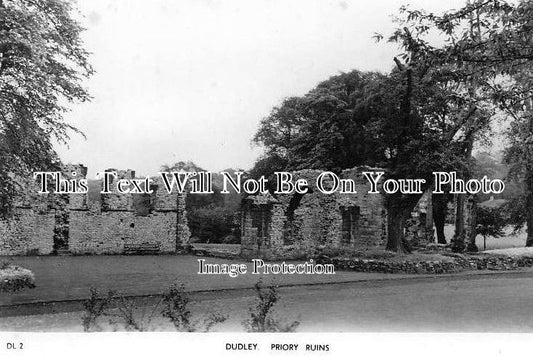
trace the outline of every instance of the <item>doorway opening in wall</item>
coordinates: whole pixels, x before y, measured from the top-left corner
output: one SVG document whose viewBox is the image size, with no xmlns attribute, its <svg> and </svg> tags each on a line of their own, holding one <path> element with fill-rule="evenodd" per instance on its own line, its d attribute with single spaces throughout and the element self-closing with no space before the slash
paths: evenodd
<svg viewBox="0 0 533 356">
<path fill-rule="evenodd" d="M 348 207 L 342 207 L 341 210 L 342 221 L 341 230 L 341 244 L 350 244 L 354 242 L 357 238 L 359 234 L 359 224 L 360 208 L 357 206 L 352 206 Z"/>
<path fill-rule="evenodd" d="M 260 245 L 262 241 L 269 241 L 270 234 L 269 227 L 271 219 L 271 206 L 267 205 L 259 205 L 261 206 L 254 207 L 251 211 L 252 227 L 257 229 L 257 240 Z"/>
<path fill-rule="evenodd" d="M 53 254 L 61 254 L 68 253 L 69 249 L 69 217 L 70 219 L 68 207 L 69 199 L 68 195 L 60 194 L 54 195 L 55 214 L 54 219 L 55 217 L 53 244 Z"/>
<path fill-rule="evenodd" d="M 283 241 L 284 245 L 293 245 L 295 242 L 296 229 L 295 224 L 295 210 L 299 207 L 304 194 L 295 193 L 292 197 L 287 208 L 285 213 L 286 219 L 284 224 L 283 237 Z"/>
</svg>

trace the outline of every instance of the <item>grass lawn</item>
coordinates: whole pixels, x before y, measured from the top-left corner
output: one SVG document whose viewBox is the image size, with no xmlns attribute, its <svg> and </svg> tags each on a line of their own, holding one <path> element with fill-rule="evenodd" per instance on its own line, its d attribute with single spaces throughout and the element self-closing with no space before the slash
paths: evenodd
<svg viewBox="0 0 533 356">
<path fill-rule="evenodd" d="M 487 250 L 492 250 L 509 248 L 518 247 L 524 247 L 526 239 L 526 233 L 524 229 L 514 234 L 512 227 L 509 226 L 505 228 L 505 236 L 500 238 L 488 237 L 486 241 Z M 454 234 L 454 225 L 449 224 L 445 226 L 445 231 L 446 239 L 449 243 Z M 480 234 L 476 238 L 476 244 L 479 250 L 479 251 L 483 251 L 483 238 Z"/>
<path fill-rule="evenodd" d="M 0 257 L 0 261 L 7 261 L 15 265 L 30 269 L 35 275 L 36 288 L 24 290 L 14 293 L 0 293 L 0 306 L 28 303 L 84 299 L 88 296 L 90 287 L 95 287 L 104 292 L 111 288 L 124 295 L 150 295 L 162 292 L 172 283 L 176 281 L 183 282 L 187 290 L 193 291 L 244 288 L 251 288 L 260 276 L 248 273 L 234 278 L 224 275 L 197 275 L 198 257 L 189 255 L 133 256 L 112 255 L 114 256 L 44 256 Z M 417 278 L 412 275 L 392 275 L 386 274 L 337 271 L 335 275 L 294 275 L 262 276 L 266 283 L 274 282 L 281 285 L 329 283 L 365 280 L 399 278 Z M 521 247 L 525 245 L 525 233 L 519 233 L 498 239 L 488 238 L 487 249 L 498 249 L 512 247 Z M 207 263 L 243 263 L 239 261 L 205 257 Z M 447 225 L 446 234 L 448 240 L 453 234 L 453 226 Z M 223 245 L 224 248 L 237 251 L 240 245 Z M 477 245 L 482 248 L 482 239 L 478 236 Z M 199 248 L 209 247 L 198 243 Z"/>
<path fill-rule="evenodd" d="M 41 256 L 7 257 L 1 259 L 32 270 L 35 275 L 36 288 L 24 290 L 14 293 L 0 293 L 0 306 L 48 301 L 75 300 L 88 298 L 90 287 L 95 287 L 104 292 L 111 288 L 124 295 L 149 295 L 163 292 L 174 280 L 184 283 L 186 290 L 193 291 L 241 288 L 251 288 L 261 276 L 248 273 L 234 278 L 224 275 L 197 275 L 198 257 L 186 255 L 135 256 L 109 255 L 107 256 Z M 399 278 L 414 278 L 408 276 L 336 271 L 336 275 L 262 275 L 263 281 L 268 284 L 272 281 L 281 285 L 342 282 L 364 280 Z M 226 260 L 206 257 L 207 263 L 244 263 L 234 260 Z M 251 264 L 247 263 L 250 272 Z"/>
</svg>

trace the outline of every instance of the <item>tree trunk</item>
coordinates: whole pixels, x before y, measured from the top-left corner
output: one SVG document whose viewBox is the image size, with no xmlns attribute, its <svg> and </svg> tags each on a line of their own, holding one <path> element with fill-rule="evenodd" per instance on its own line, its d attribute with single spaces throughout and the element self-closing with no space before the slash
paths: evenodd
<svg viewBox="0 0 533 356">
<path fill-rule="evenodd" d="M 529 247 L 533 246 L 533 155 L 533 144 L 530 142 L 528 142 L 528 155 L 526 163 L 525 191 L 526 195 L 527 213 L 526 217 L 527 229 L 526 247 Z M 530 113 L 532 113 L 529 118 L 529 124 L 528 126 L 530 138 L 533 133 L 533 104 L 531 99 L 527 101 L 527 108 Z"/>
<path fill-rule="evenodd" d="M 388 211 L 387 218 L 387 225 L 388 231 L 387 244 L 386 248 L 387 250 L 399 253 L 408 253 L 409 249 L 405 242 L 404 232 L 405 220 L 404 213 L 401 211 Z"/>
<path fill-rule="evenodd" d="M 391 195 L 387 195 L 385 199 L 385 204 L 387 212 L 387 223 L 388 233 L 386 250 L 393 251 L 399 253 L 410 253 L 410 248 L 405 238 L 405 233 L 404 229 L 406 220 L 410 215 L 421 196 L 419 195 L 404 195 L 399 193 Z M 413 137 L 413 133 L 419 131 L 418 125 L 421 125 L 416 116 L 411 115 L 411 111 L 413 90 L 413 72 L 411 68 L 404 65 L 396 58 L 393 58 L 400 71 L 404 72 L 406 76 L 405 85 L 405 92 L 400 103 L 400 119 L 398 123 L 398 134 L 396 138 L 396 145 L 400 150 L 396 158 L 398 161 L 393 161 L 390 170 L 394 172 L 397 167 L 397 163 L 402 161 L 397 157 L 402 157 L 401 148 L 406 146 L 406 145 Z"/>
<path fill-rule="evenodd" d="M 445 237 L 444 228 L 446 219 L 447 211 L 447 200 L 443 194 L 432 194 L 432 200 L 433 218 L 436 231 L 437 235 L 437 243 L 442 244 L 446 244 L 447 242 Z"/>
<path fill-rule="evenodd" d="M 526 192 L 526 206 L 527 210 L 526 217 L 527 230 L 526 247 L 533 247 L 533 164 L 529 163 L 527 167 L 525 188 Z"/>
<path fill-rule="evenodd" d="M 404 228 L 406 219 L 410 216 L 412 211 L 420 198 L 420 196 L 407 196 L 403 197 L 400 195 L 390 195 L 386 197 L 387 220 L 387 226 L 388 232 L 386 249 L 398 253 L 410 253 L 411 250 L 405 238 L 405 233 Z"/>
<path fill-rule="evenodd" d="M 425 240 L 426 244 L 435 242 L 434 233 L 434 229 L 433 208 L 432 189 L 428 189 L 427 192 L 427 205 L 426 209 L 425 230 L 424 228 L 425 236 Z"/>
<path fill-rule="evenodd" d="M 527 215 L 527 230 L 526 247 L 532 247 L 533 245 L 533 205 L 532 207 L 530 203 L 529 205 Z"/>
<path fill-rule="evenodd" d="M 386 249 L 392 251 L 403 252 L 403 247 L 402 242 L 403 236 L 404 224 L 402 215 L 392 211 L 388 211 L 387 216 L 387 232 L 388 232 Z"/>
<path fill-rule="evenodd" d="M 479 252 L 476 244 L 477 230 L 476 232 L 477 218 L 476 212 L 477 206 L 477 197 L 472 195 L 468 199 L 468 214 L 469 218 L 468 225 L 468 231 L 467 235 L 468 241 L 466 248 L 467 252 Z"/>
<path fill-rule="evenodd" d="M 464 194 L 456 194 L 456 206 L 455 227 L 455 231 L 454 235 L 451 240 L 452 248 L 452 252 L 463 252 L 465 248 L 465 244 L 464 242 L 465 238 L 464 219 Z"/>
<path fill-rule="evenodd" d="M 456 252 L 460 253 L 465 250 L 465 221 L 464 216 L 465 198 L 465 194 L 456 194 L 456 208 L 455 231 L 454 237 L 452 239 L 452 252 Z M 474 137 L 472 134 L 466 141 L 465 154 L 465 158 L 467 161 L 467 167 L 462 170 L 462 172 L 457 172 L 458 178 L 462 179 L 466 182 L 469 178 L 470 174 L 471 160 L 474 141 Z"/>
</svg>

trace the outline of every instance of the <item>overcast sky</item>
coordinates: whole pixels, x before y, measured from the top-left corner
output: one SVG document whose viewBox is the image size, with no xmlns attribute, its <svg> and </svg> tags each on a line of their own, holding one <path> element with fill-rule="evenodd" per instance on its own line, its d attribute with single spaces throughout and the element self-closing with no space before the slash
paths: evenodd
<svg viewBox="0 0 533 356">
<path fill-rule="evenodd" d="M 398 50 L 391 45 L 373 42 L 373 32 L 389 33 L 392 27 L 391 17 L 403 3 L 433 11 L 461 7 L 463 0 L 436 1 L 420 0 L 331 1 L 327 0 L 194 0 L 187 1 L 155 0 L 79 0 L 78 6 L 87 29 L 83 37 L 96 73 L 86 84 L 94 99 L 89 103 L 73 105 L 67 119 L 86 134 L 87 139 L 74 135 L 68 147 L 59 147 L 60 156 L 65 162 L 82 163 L 89 167 L 89 177 L 106 168 L 135 169 L 138 175 L 155 174 L 163 164 L 189 159 L 207 170 L 216 171 L 230 167 L 246 169 L 251 167 L 262 151 L 251 146 L 251 139 L 258 126 L 258 121 L 285 97 L 304 94 L 329 76 L 354 69 L 388 71 L 393 65 L 392 59 Z"/>
</svg>

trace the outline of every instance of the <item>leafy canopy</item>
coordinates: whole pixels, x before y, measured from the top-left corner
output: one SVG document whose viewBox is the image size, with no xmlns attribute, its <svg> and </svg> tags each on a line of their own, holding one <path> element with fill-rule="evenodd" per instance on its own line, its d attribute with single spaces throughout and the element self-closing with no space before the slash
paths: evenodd
<svg viewBox="0 0 533 356">
<path fill-rule="evenodd" d="M 80 36 L 83 29 L 73 17 L 74 9 L 69 1 L 62 0 L 0 0 L 0 201 L 0 209 L 5 212 L 11 205 L 14 196 L 20 183 L 20 177 L 25 176 L 35 170 L 46 169 L 59 163 L 52 145 L 55 140 L 61 143 L 66 143 L 71 132 L 79 131 L 65 122 L 64 117 L 70 103 L 87 101 L 91 98 L 82 84 L 83 79 L 88 77 L 94 72 L 88 61 L 88 52 L 84 49 Z"/>
</svg>

